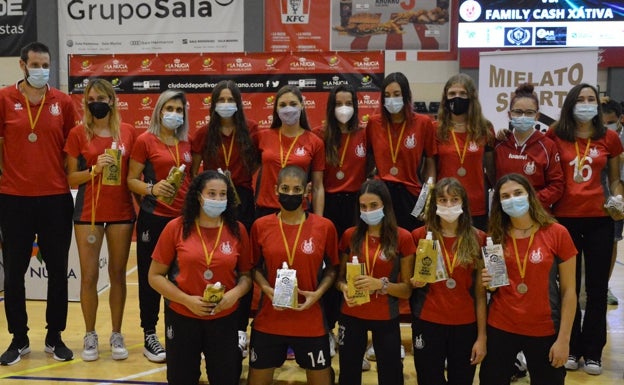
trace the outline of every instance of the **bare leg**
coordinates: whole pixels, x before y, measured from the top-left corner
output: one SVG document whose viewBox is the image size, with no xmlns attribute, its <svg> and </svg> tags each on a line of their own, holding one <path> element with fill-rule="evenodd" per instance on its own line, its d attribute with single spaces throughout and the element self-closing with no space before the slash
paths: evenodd
<svg viewBox="0 0 624 385">
<path fill-rule="evenodd" d="M 81 282 L 80 301 L 84 319 L 86 332 L 94 331 L 95 327 L 98 304 L 97 284 L 99 273 L 99 255 L 103 240 L 104 230 L 103 226 L 95 226 L 93 233 L 90 225 L 84 225 L 80 224 L 74 226 L 75 237 L 79 254 Z M 86 240 L 90 234 L 95 235 L 96 239 L 95 243 L 90 243 Z"/>
<path fill-rule="evenodd" d="M 273 381 L 274 372 L 275 368 L 263 369 L 259 369 L 249 368 L 248 381 L 248 385 L 272 385 Z"/>
<path fill-rule="evenodd" d="M 109 253 L 108 270 L 110 281 L 110 285 L 109 304 L 111 313 L 112 329 L 113 332 L 121 332 L 121 329 L 127 290 L 126 287 L 126 270 L 133 228 L 134 224 L 113 224 L 106 227 L 106 236 Z"/>
<path fill-rule="evenodd" d="M 307 384 L 312 385 L 330 385 L 331 381 L 331 369 L 327 368 L 322 370 L 306 370 Z"/>
</svg>

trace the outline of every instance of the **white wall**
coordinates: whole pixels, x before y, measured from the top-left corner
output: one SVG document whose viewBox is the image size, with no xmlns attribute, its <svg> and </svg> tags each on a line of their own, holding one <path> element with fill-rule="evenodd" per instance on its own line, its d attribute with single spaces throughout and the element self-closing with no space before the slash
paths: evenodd
<svg viewBox="0 0 624 385">
<path fill-rule="evenodd" d="M 0 68 L 2 68 L 2 71 L 0 71 L 0 87 L 16 83 L 18 79 L 22 78 L 23 76 L 19 66 L 19 57 L 0 57 Z"/>
</svg>

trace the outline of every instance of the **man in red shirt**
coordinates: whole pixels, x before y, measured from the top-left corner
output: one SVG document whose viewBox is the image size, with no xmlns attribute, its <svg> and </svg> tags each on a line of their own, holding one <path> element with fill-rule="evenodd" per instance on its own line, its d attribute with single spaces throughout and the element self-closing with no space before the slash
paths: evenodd
<svg viewBox="0 0 624 385">
<path fill-rule="evenodd" d="M 68 304 L 68 256 L 72 233 L 73 202 L 65 174 L 63 146 L 70 130 L 80 119 L 69 96 L 48 85 L 50 62 L 49 47 L 35 41 L 22 48 L 19 63 L 25 77 L 14 85 L 0 89 L 0 169 L 2 173 L 0 180 L 0 228 L 2 232 L 5 276 L 5 310 L 9 331 L 13 336 L 12 342 L 0 358 L 0 365 L 12 365 L 20 361 L 20 357 L 30 352 L 25 299 L 24 276 L 29 265 L 34 240 L 36 239 L 48 273 L 48 301 L 46 314 L 47 330 L 45 341 L 45 351 L 61 362 L 73 359 L 73 352 L 65 346 L 60 335 L 66 326 Z"/>
</svg>

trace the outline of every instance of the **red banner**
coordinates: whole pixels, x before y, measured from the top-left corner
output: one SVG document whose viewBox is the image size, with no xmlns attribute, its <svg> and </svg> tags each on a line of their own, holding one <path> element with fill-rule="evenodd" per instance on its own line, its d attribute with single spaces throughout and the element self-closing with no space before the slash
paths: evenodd
<svg viewBox="0 0 624 385">
<path fill-rule="evenodd" d="M 279 88 L 287 84 L 299 86 L 304 95 L 306 112 L 312 128 L 321 125 L 325 115 L 327 95 L 336 85 L 348 83 L 357 90 L 361 119 L 365 121 L 379 109 L 380 88 L 384 77 L 384 52 L 366 52 L 244 53 L 221 53 L 201 54 L 185 53 L 173 54 L 71 55 L 69 61 L 69 91 L 77 106 L 81 110 L 84 89 L 89 79 L 95 77 L 107 79 L 113 84 L 118 95 L 118 106 L 124 121 L 133 124 L 136 129 L 143 131 L 148 128 L 154 106 L 161 92 L 168 89 L 179 89 L 187 92 L 191 132 L 208 123 L 212 89 L 221 80 L 234 80 L 241 90 L 246 117 L 258 122 L 260 128 L 267 128 L 271 125 L 274 96 Z"/>
</svg>

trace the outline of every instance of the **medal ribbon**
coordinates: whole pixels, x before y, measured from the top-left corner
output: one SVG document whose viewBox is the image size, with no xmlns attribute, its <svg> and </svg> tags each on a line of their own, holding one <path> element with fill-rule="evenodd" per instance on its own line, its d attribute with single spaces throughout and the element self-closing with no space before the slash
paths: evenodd
<svg viewBox="0 0 624 385">
<path fill-rule="evenodd" d="M 285 158 L 284 157 L 282 143 L 282 135 L 281 130 L 279 130 L 279 134 L 280 154 L 280 160 L 281 168 L 285 168 L 287 164 L 289 156 L 297 140 L 301 134 L 302 133 L 300 133 L 296 135 L 287 152 Z"/>
<path fill-rule="evenodd" d="M 94 165 L 91 174 L 91 181 L 92 193 L 91 199 L 92 203 L 91 212 L 91 233 L 94 234 L 95 232 L 95 224 L 96 210 L 98 205 L 99 199 L 102 183 L 102 175 L 100 174 L 98 181 L 97 194 L 95 191 L 95 172 Z"/>
<path fill-rule="evenodd" d="M 218 232 L 216 240 L 212 249 L 210 253 L 208 253 L 207 247 L 202 235 L 198 220 L 195 220 L 196 229 L 199 237 L 201 241 L 206 261 L 207 267 L 209 269 L 213 256 L 221 237 L 223 226 L 223 221 L 221 221 Z"/>
<path fill-rule="evenodd" d="M 366 260 L 365 261 L 367 269 L 367 273 L 371 276 L 373 276 L 373 272 L 377 259 L 380 254 L 381 245 L 381 241 L 379 244 L 376 249 L 374 254 L 373 257 L 372 267 L 370 266 L 369 257 L 368 231 L 366 232 L 365 245 L 365 256 Z"/>
<path fill-rule="evenodd" d="M 575 175 L 582 175 L 581 171 L 582 169 L 582 165 L 587 156 L 591 141 L 591 138 L 588 138 L 588 139 L 584 153 L 582 159 L 580 156 L 579 146 L 577 140 L 575 140 L 575 148 L 578 161 L 577 165 L 576 166 L 576 171 Z"/>
<path fill-rule="evenodd" d="M 393 164 L 395 166 L 398 155 L 398 153 L 400 149 L 400 145 L 406 124 L 406 120 L 405 120 L 402 125 L 400 133 L 397 141 L 396 148 L 393 146 L 392 141 L 391 135 L 390 124 L 387 125 L 387 129 L 390 151 Z"/>
<path fill-rule="evenodd" d="M 179 145 L 179 141 L 176 137 L 175 141 L 175 145 L 176 153 L 175 157 L 174 155 L 170 148 L 170 146 L 165 143 L 165 145 L 167 149 L 171 155 L 176 165 L 176 167 L 180 168 L 180 164 Z"/>
<path fill-rule="evenodd" d="M 444 256 L 447 263 L 447 266 L 449 270 L 449 276 L 452 277 L 454 269 L 457 265 L 458 260 L 456 254 L 453 254 L 453 258 L 451 261 L 450 257 L 450 253 L 448 253 L 447 248 L 446 250 L 444 239 L 442 239 L 441 244 L 443 251 Z M 461 243 L 461 238 L 458 238 L 458 243 L 457 250 L 459 250 Z"/>
<path fill-rule="evenodd" d="M 235 136 L 236 131 L 235 130 L 232 132 L 231 139 L 229 149 L 226 154 L 226 150 L 225 145 L 222 140 L 221 147 L 222 145 L 222 147 L 226 169 L 228 169 L 232 153 L 232 150 L 234 146 L 234 142 Z"/>
<path fill-rule="evenodd" d="M 283 241 L 287 254 L 289 266 L 291 269 L 294 262 L 294 259 L 299 238 L 306 218 L 303 212 L 299 226 L 296 237 L 294 242 L 292 252 L 289 246 L 283 227 L 283 223 L 280 215 L 279 218 L 278 216 L 280 229 Z"/>
<path fill-rule="evenodd" d="M 350 132 L 346 137 L 343 149 L 339 163 L 339 168 L 341 169 L 343 165 L 345 156 L 346 154 L 346 150 L 348 146 L 349 141 L 351 134 Z"/>
<path fill-rule="evenodd" d="M 457 139 L 454 131 L 452 129 L 451 132 L 454 142 L 457 153 L 459 157 L 461 167 L 463 167 L 466 152 L 468 143 L 467 137 L 464 144 L 463 150 L 460 154 L 460 151 Z"/>
<path fill-rule="evenodd" d="M 33 120 L 30 105 L 29 99 L 27 95 L 24 95 L 25 97 L 27 108 L 30 126 L 31 128 L 31 133 L 34 133 L 35 127 L 40 117 L 40 115 L 43 109 L 46 97 L 46 94 L 44 93 L 34 121 Z"/>
<path fill-rule="evenodd" d="M 533 242 L 535 233 L 537 231 L 532 231 L 530 237 L 528 246 L 525 253 L 523 263 L 521 264 L 516 241 L 515 237 L 511 236 L 514 248 L 515 256 L 519 271 L 522 282 L 524 282 L 524 278 L 526 273 L 526 269 L 529 251 Z"/>
</svg>

